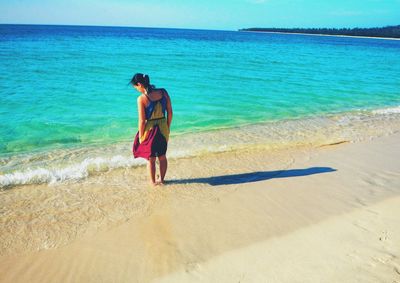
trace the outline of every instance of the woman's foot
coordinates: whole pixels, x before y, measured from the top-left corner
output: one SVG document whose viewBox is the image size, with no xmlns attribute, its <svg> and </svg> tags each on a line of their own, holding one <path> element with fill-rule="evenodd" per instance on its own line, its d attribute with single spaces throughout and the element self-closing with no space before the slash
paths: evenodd
<svg viewBox="0 0 400 283">
<path fill-rule="evenodd" d="M 159 175 L 157 175 L 157 184 L 160 185 L 164 185 L 165 183 L 165 182 L 163 179 L 162 181 Z"/>
</svg>

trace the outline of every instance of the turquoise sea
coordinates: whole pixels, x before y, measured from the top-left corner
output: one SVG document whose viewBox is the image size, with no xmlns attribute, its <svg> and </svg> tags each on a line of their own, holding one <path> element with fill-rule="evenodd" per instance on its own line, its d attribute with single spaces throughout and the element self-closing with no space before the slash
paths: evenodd
<svg viewBox="0 0 400 283">
<path fill-rule="evenodd" d="M 108 170 L 112 168 L 142 164 L 140 160 L 134 160 L 131 154 L 131 142 L 137 130 L 136 90 L 127 84 L 135 72 L 148 73 L 152 84 L 166 88 L 172 99 L 174 116 L 169 154 L 176 157 L 191 155 L 201 151 L 226 150 L 253 142 L 294 141 L 298 144 L 302 138 L 323 134 L 327 141 L 335 128 L 336 135 L 355 121 L 363 120 L 371 127 L 371 119 L 388 120 L 393 131 L 399 123 L 388 116 L 400 114 L 400 41 L 379 39 L 205 30 L 117 27 L 24 25 L 0 25 L 0 162 L 0 187 L 21 184 L 64 181 L 85 178 L 92 171 Z"/>
</svg>

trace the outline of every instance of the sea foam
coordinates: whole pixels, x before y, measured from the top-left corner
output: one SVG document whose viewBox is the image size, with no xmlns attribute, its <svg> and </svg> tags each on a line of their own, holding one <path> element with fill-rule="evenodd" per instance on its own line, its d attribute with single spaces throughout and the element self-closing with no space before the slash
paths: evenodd
<svg viewBox="0 0 400 283">
<path fill-rule="evenodd" d="M 372 111 L 373 114 L 387 114 L 400 113 L 400 106 L 396 106 L 398 107 L 394 107 L 378 109 Z"/>
<path fill-rule="evenodd" d="M 31 168 L 21 171 L 0 175 L 0 187 L 29 184 L 37 184 L 46 183 L 53 184 L 58 182 L 73 181 L 77 181 L 88 177 L 91 173 L 108 171 L 108 170 L 125 167 L 132 167 L 144 164 L 144 160 L 136 160 L 119 155 L 109 158 L 100 157 L 92 158 L 87 158 L 80 163 L 75 164 L 62 168 Z"/>
</svg>

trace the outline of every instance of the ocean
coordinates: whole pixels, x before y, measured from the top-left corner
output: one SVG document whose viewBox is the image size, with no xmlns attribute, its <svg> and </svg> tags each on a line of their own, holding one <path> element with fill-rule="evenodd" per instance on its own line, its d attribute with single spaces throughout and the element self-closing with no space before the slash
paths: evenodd
<svg viewBox="0 0 400 283">
<path fill-rule="evenodd" d="M 132 168 L 145 164 L 145 160 L 133 159 L 131 148 L 137 129 L 136 97 L 140 94 L 127 83 L 136 72 L 148 74 L 152 83 L 167 90 L 171 98 L 174 111 L 168 157 L 178 158 L 261 145 L 273 150 L 296 145 L 319 145 L 374 137 L 400 130 L 400 41 L 383 39 L 203 30 L 157 28 L 32 25 L 0 25 L 0 168 L 0 189 L 17 185 L 77 181 L 84 179 L 94 172 L 99 173 L 118 168 Z"/>
</svg>

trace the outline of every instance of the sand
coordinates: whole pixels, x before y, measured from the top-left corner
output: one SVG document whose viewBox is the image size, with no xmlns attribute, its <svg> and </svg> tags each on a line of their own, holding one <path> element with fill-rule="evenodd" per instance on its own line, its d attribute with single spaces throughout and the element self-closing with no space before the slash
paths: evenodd
<svg viewBox="0 0 400 283">
<path fill-rule="evenodd" d="M 50 227 L 61 222 L 53 217 L 47 223 L 39 213 L 40 225 L 33 224 L 26 228 L 23 223 L 13 226 L 7 215 L 3 213 L 2 222 L 8 230 L 2 236 L 7 245 L 3 245 L 0 260 L 0 282 L 400 282 L 400 133 L 356 143 L 345 143 L 315 148 L 295 148 L 267 154 L 256 149 L 205 155 L 200 157 L 171 160 L 169 167 L 170 184 L 163 187 L 145 188 L 141 191 L 116 186 L 112 190 L 106 180 L 122 179 L 126 183 L 144 184 L 144 180 L 130 179 L 129 170 L 116 171 L 89 179 L 78 195 L 80 199 L 90 193 L 91 198 L 84 198 L 80 206 L 103 195 L 112 196 L 121 191 L 118 201 L 102 202 L 103 216 L 90 217 L 90 221 L 73 223 L 83 212 L 78 208 L 66 212 L 74 215 L 64 222 L 77 233 L 63 238 L 64 230 L 60 224 L 56 233 L 45 234 L 51 239 L 64 239 L 46 247 L 40 237 L 40 230 L 56 231 Z M 16 206 L 16 195 L 36 196 L 32 191 L 39 191 L 43 201 L 56 203 L 68 195 L 55 193 L 67 189 L 63 187 L 28 187 L 10 189 L 0 195 L 4 204 Z M 90 226 L 96 219 L 104 225 Z M 64 186 L 78 189 L 79 184 Z M 33 216 L 27 211 L 21 218 Z M 110 215 L 119 220 L 109 222 Z M 134 202 L 135 206 L 127 206 L 126 202 Z M 52 212 L 57 211 L 57 206 L 52 206 Z"/>
</svg>

